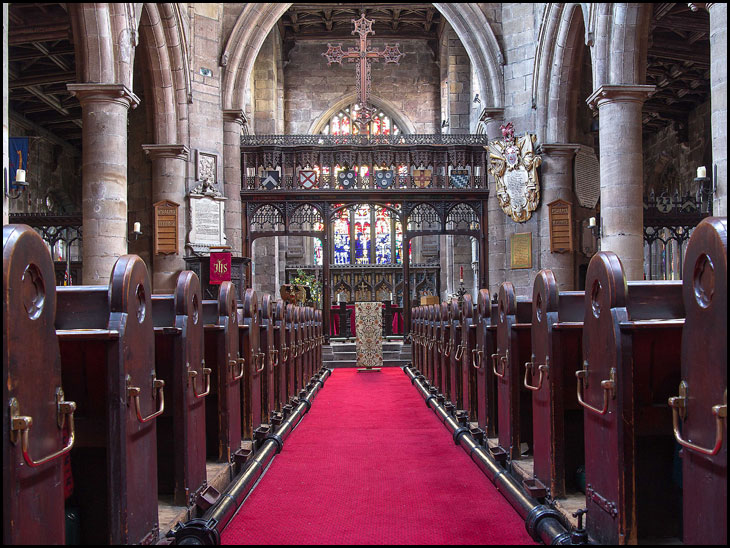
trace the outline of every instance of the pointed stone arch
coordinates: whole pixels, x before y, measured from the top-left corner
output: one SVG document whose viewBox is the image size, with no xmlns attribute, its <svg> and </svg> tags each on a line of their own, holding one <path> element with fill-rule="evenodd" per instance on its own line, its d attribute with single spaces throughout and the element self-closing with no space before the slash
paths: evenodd
<svg viewBox="0 0 730 548">
<path fill-rule="evenodd" d="M 377 96 L 372 95 L 370 98 L 373 105 L 385 111 L 398 126 L 403 134 L 411 134 L 416 133 L 415 126 L 406 114 L 405 114 L 392 102 Z M 344 96 L 339 100 L 328 110 L 321 115 L 310 127 L 307 133 L 311 135 L 319 134 L 332 117 L 339 111 L 350 104 L 356 102 L 357 98 L 356 93 L 353 92 Z"/>
</svg>

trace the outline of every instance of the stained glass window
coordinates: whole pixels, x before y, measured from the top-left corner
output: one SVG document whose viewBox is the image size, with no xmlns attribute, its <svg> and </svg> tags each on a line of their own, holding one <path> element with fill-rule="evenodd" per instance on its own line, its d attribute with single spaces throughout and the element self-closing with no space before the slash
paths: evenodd
<svg viewBox="0 0 730 548">
<path fill-rule="evenodd" d="M 371 237 L 370 230 L 371 225 L 370 220 L 370 207 L 367 205 L 361 205 L 355 212 L 354 220 L 355 234 L 355 264 L 370 264 L 370 247 L 371 243 L 370 238 Z"/>
<path fill-rule="evenodd" d="M 316 265 L 323 265 L 324 252 L 321 238 L 313 238 L 314 246 L 314 261 Z M 313 230 L 318 231 L 324 231 L 324 224 L 321 222 L 314 223 Z"/>
<path fill-rule="evenodd" d="M 336 218 L 334 224 L 334 264 L 350 264 L 350 229 L 349 212 L 347 209 L 343 209 Z"/>
<path fill-rule="evenodd" d="M 330 118 L 329 122 L 322 131 L 322 134 L 343 135 L 356 134 L 360 132 L 354 121 L 360 106 L 357 103 L 344 108 Z M 392 134 L 396 135 L 401 132 L 399 128 L 392 118 L 382 110 L 378 110 L 370 124 L 369 130 L 371 135 L 388 135 Z"/>
<path fill-rule="evenodd" d="M 376 264 L 389 264 L 392 262 L 391 247 L 391 229 L 390 216 L 385 209 L 380 207 L 375 209 L 376 217 L 375 225 L 376 249 Z"/>
</svg>

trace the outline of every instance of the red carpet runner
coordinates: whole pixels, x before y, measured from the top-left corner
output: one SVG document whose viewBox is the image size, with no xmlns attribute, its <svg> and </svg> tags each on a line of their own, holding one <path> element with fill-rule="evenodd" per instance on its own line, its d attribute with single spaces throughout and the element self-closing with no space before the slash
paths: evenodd
<svg viewBox="0 0 730 548">
<path fill-rule="evenodd" d="M 454 444 L 448 431 L 431 411 L 400 368 L 384 368 L 381 373 L 357 373 L 355 369 L 336 369 L 315 399 L 311 410 L 288 439 L 266 474 L 222 535 L 222 544 L 534 544 L 525 529 L 523 521 L 460 447 Z"/>
</svg>

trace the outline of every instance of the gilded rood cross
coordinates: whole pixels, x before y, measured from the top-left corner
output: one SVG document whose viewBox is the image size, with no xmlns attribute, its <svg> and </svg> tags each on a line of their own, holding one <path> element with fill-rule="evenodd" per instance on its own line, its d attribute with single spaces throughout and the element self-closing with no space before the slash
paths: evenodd
<svg viewBox="0 0 730 548">
<path fill-rule="evenodd" d="M 367 40 L 367 34 L 376 34 L 372 29 L 373 20 L 367 20 L 363 11 L 359 20 L 352 20 L 356 29 L 351 33 L 360 35 L 359 49 L 349 48 L 346 54 L 342 49 L 342 43 L 334 46 L 328 43 L 328 51 L 322 54 L 328 61 L 328 66 L 334 63 L 342 64 L 342 60 L 345 59 L 352 63 L 356 63 L 356 84 L 360 107 L 355 120 L 361 133 L 367 133 L 369 124 L 376 110 L 369 105 L 369 96 L 371 80 L 371 62 L 378 62 L 381 58 L 387 63 L 399 64 L 399 60 L 404 54 L 399 51 L 399 43 L 394 46 L 386 45 L 384 50 L 380 51 L 368 49 Z"/>
</svg>

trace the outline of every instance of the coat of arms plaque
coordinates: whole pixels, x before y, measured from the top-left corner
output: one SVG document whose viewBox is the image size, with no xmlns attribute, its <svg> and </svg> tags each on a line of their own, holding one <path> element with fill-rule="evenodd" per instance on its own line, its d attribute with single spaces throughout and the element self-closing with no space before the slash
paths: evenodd
<svg viewBox="0 0 730 548">
<path fill-rule="evenodd" d="M 530 219 L 532 212 L 536 210 L 540 197 L 540 191 L 537 170 L 542 161 L 541 157 L 535 155 L 534 146 L 537 137 L 531 133 L 515 139 L 513 126 L 511 122 L 505 126 L 501 126 L 503 136 L 501 140 L 491 141 L 487 148 L 490 160 L 489 171 L 495 176 L 498 201 L 504 212 L 516 222 L 525 222 Z"/>
</svg>

